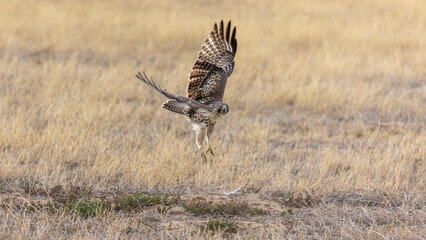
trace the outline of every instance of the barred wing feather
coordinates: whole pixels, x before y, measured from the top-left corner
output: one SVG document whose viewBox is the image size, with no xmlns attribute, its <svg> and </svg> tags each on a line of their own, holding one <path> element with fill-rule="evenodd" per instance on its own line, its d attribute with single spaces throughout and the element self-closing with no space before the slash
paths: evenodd
<svg viewBox="0 0 426 240">
<path fill-rule="evenodd" d="M 237 48 L 237 41 L 235 37 L 236 33 L 236 28 L 234 27 L 231 35 L 231 22 L 229 21 L 225 33 L 223 21 L 220 21 L 219 30 L 216 23 L 213 30 L 210 34 L 209 38 L 205 40 L 197 59 L 189 75 L 189 82 L 187 92 L 188 98 L 193 99 L 207 105 L 213 103 L 222 102 L 227 80 L 232 73 L 234 68 L 234 59 Z"/>
</svg>

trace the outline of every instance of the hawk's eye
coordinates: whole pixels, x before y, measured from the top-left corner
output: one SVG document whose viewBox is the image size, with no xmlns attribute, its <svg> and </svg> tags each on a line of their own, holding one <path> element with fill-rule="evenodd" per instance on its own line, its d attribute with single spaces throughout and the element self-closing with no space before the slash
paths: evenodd
<svg viewBox="0 0 426 240">
<path fill-rule="evenodd" d="M 224 112 L 226 112 L 224 113 L 228 112 L 229 109 L 227 105 L 223 104 L 225 105 L 221 105 L 219 110 L 221 113 Z"/>
</svg>

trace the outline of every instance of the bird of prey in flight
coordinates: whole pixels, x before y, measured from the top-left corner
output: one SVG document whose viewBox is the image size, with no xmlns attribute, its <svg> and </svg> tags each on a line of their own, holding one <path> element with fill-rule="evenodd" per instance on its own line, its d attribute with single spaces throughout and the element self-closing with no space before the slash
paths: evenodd
<svg viewBox="0 0 426 240">
<path fill-rule="evenodd" d="M 228 113 L 229 109 L 229 105 L 223 102 L 223 98 L 226 84 L 228 79 L 232 73 L 234 68 L 234 58 L 237 50 L 236 27 L 233 28 L 231 34 L 231 21 L 229 21 L 225 30 L 223 21 L 221 21 L 219 26 L 215 23 L 210 35 L 202 44 L 201 49 L 189 75 L 189 81 L 187 89 L 187 97 L 171 93 L 160 87 L 143 72 L 143 74 L 139 72 L 136 77 L 170 99 L 163 103 L 162 107 L 173 112 L 184 115 L 187 119 L 193 123 L 196 134 L 196 143 L 201 152 L 201 156 L 205 161 L 207 153 L 214 155 L 213 151 L 210 145 L 210 138 L 215 126 L 217 120 L 222 116 Z M 204 152 L 202 149 L 205 139 L 209 148 Z"/>
</svg>

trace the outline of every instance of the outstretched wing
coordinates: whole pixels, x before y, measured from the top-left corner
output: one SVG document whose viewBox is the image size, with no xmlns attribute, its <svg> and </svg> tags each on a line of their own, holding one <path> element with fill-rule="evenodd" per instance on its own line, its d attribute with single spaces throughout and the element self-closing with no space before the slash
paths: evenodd
<svg viewBox="0 0 426 240">
<path fill-rule="evenodd" d="M 193 107 L 200 107 L 205 109 L 209 109 L 209 106 L 206 105 L 189 98 L 168 92 L 160 87 L 156 85 L 153 79 L 150 80 L 145 73 L 144 71 L 142 75 L 139 71 L 136 77 L 146 84 L 152 87 L 165 96 L 170 99 L 173 99 L 179 102 L 188 104 L 188 106 Z"/>
<path fill-rule="evenodd" d="M 220 23 L 219 30 L 216 22 L 213 30 L 210 34 L 209 38 L 205 40 L 197 59 L 195 62 L 191 72 L 189 75 L 189 82 L 187 91 L 188 97 L 207 105 L 216 102 L 222 102 L 226 84 L 228 77 L 232 74 L 234 66 L 234 59 L 237 48 L 237 41 L 235 37 L 236 33 L 236 27 L 234 27 L 231 36 L 231 22 L 229 20 L 225 34 L 223 20 Z"/>
</svg>

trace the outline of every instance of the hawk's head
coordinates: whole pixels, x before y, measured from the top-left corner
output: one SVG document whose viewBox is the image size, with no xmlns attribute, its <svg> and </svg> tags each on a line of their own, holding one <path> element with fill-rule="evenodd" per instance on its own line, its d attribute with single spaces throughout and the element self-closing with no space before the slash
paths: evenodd
<svg viewBox="0 0 426 240">
<path fill-rule="evenodd" d="M 223 115 L 224 115 L 229 112 L 229 108 L 228 104 L 224 103 L 219 103 L 217 107 L 217 110 L 218 114 Z"/>
</svg>

